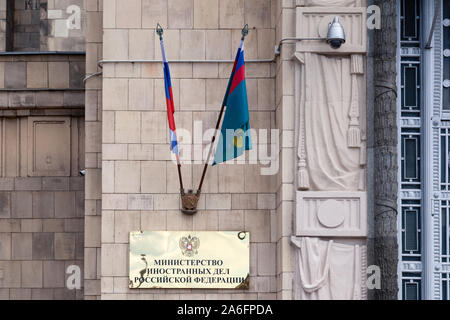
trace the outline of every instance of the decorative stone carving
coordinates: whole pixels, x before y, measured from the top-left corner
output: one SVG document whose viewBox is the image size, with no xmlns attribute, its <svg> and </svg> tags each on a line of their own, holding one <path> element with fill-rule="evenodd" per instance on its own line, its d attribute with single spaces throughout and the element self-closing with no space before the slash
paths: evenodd
<svg viewBox="0 0 450 320">
<path fill-rule="evenodd" d="M 295 55 L 295 85 L 297 160 L 297 185 L 294 235 L 291 241 L 297 246 L 293 295 L 294 299 L 366 299 L 366 248 L 361 240 L 367 236 L 367 199 L 365 178 L 366 154 L 366 108 L 364 67 L 366 48 L 366 10 L 360 0 L 297 0 L 296 15 L 296 38 L 326 38 L 329 24 L 335 16 L 339 17 L 346 33 L 346 42 L 338 49 L 333 49 L 324 41 L 297 41 Z M 342 243 L 338 243 L 330 238 L 339 238 Z M 317 237 L 327 237 L 326 241 Z"/>
<path fill-rule="evenodd" d="M 30 117 L 28 120 L 28 141 L 30 144 L 28 150 L 28 174 L 31 176 L 70 176 L 71 168 L 71 136 L 70 117 Z"/>
<path fill-rule="evenodd" d="M 320 236 L 351 237 L 364 237 L 367 235 L 366 200 L 366 192 L 316 192 L 297 192 L 297 202 L 295 228 L 295 235 L 300 236 Z"/>
<path fill-rule="evenodd" d="M 364 75 L 363 60 L 362 55 L 355 55 L 357 54 L 351 56 L 351 70 L 350 70 L 352 82 L 351 92 L 352 92 L 351 102 L 349 114 L 350 121 L 348 135 L 348 146 L 352 148 L 360 148 L 361 140 L 361 135 L 359 117 L 360 102 L 359 98 L 358 75 Z"/>
<path fill-rule="evenodd" d="M 343 25 L 346 37 L 346 42 L 338 49 L 333 49 L 324 41 L 299 41 L 296 45 L 296 51 L 301 52 L 310 52 L 334 54 L 366 53 L 366 8 L 362 7 L 330 7 L 329 3 L 327 7 L 297 7 L 296 12 L 297 17 L 296 32 L 296 37 L 303 38 L 326 38 L 329 24 L 335 16 L 339 16 L 339 22 Z M 337 2 L 355 2 L 342 0 Z"/>
<path fill-rule="evenodd" d="M 291 240 L 296 247 L 295 254 L 296 265 L 294 275 L 294 284 L 293 291 L 294 299 L 303 300 L 354 300 L 367 299 L 367 292 L 365 284 L 366 280 L 366 247 L 355 244 L 345 244 L 337 243 L 332 240 L 324 241 L 317 238 L 308 238 L 292 237 Z"/>
<path fill-rule="evenodd" d="M 340 202 L 333 199 L 329 199 L 322 202 L 319 206 L 317 210 L 317 217 L 320 224 L 328 228 L 335 228 L 339 226 L 344 222 L 345 218 L 345 206 Z"/>
<path fill-rule="evenodd" d="M 295 96 L 298 116 L 297 132 L 298 140 L 298 190 L 335 191 L 356 191 L 365 189 L 365 145 L 363 141 L 365 137 L 364 112 L 364 94 L 363 57 L 359 55 L 345 56 L 330 56 L 306 52 L 294 55 L 300 63 L 296 68 L 296 92 Z"/>
</svg>

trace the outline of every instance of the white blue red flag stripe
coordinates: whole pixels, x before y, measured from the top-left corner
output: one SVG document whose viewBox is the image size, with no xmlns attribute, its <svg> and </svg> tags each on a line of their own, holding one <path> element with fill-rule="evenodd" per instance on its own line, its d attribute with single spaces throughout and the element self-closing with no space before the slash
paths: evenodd
<svg viewBox="0 0 450 320">
<path fill-rule="evenodd" d="M 164 69 L 165 93 L 167 109 L 168 122 L 169 126 L 170 146 L 172 152 L 178 157 L 178 147 L 176 131 L 175 123 L 174 118 L 174 111 L 175 113 L 171 81 L 169 67 L 166 57 L 165 53 L 163 40 L 161 40 L 161 47 Z"/>
</svg>

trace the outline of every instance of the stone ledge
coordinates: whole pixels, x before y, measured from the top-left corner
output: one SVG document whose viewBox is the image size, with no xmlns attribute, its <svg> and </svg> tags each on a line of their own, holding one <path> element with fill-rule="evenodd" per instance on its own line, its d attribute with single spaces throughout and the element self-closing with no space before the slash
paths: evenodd
<svg viewBox="0 0 450 320">
<path fill-rule="evenodd" d="M 44 89 L 40 90 L 26 89 L 0 89 L 0 109 L 36 109 L 61 107 L 64 108 L 68 107 L 73 108 L 84 108 L 85 104 L 85 92 L 83 88 L 73 89 L 54 90 Z"/>
</svg>

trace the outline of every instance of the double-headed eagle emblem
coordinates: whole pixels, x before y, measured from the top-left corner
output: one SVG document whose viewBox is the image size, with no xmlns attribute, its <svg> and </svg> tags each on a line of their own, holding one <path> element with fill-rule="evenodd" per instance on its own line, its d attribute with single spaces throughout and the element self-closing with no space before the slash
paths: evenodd
<svg viewBox="0 0 450 320">
<path fill-rule="evenodd" d="M 198 249 L 200 245 L 200 241 L 199 238 L 195 237 L 191 237 L 191 235 L 186 236 L 188 237 L 184 237 L 180 238 L 179 242 L 179 246 L 182 251 L 182 254 L 188 257 L 192 257 L 194 255 L 198 253 Z"/>
</svg>

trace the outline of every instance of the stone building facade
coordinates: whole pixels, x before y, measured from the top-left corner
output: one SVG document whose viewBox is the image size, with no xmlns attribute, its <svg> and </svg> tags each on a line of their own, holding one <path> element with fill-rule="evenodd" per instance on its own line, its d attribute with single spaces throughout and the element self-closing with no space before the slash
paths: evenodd
<svg viewBox="0 0 450 320">
<path fill-rule="evenodd" d="M 369 234 L 367 164 L 367 40 L 366 20 L 367 4 L 365 0 L 70 0 L 12 1 L 2 0 L 0 6 L 0 140 L 0 299 L 325 299 L 329 298 L 366 299 L 367 238 Z M 250 288 L 245 290 L 153 289 L 129 289 L 129 231 L 249 231 L 251 235 L 250 252 Z M 232 164 L 223 164 L 209 168 L 196 215 L 182 215 L 177 172 L 170 153 L 160 45 L 155 30 L 157 23 L 161 24 L 171 71 L 177 129 L 184 129 L 192 134 L 180 135 L 180 147 L 193 157 L 181 163 L 185 189 L 196 189 L 202 172 L 202 165 L 219 112 L 243 26 L 247 23 L 250 30 L 245 40 L 246 78 L 251 127 L 257 162 L 250 162 L 250 150 L 245 158 Z M 348 40 L 338 49 L 333 49 L 324 40 L 296 41 L 291 38 L 326 38 L 329 24 L 336 15 L 340 18 Z M 82 270 L 82 287 L 77 290 L 66 289 L 67 269 L 72 264 Z"/>
<path fill-rule="evenodd" d="M 66 28 L 67 34 L 71 33 L 73 40 L 56 33 L 58 20 L 52 18 L 51 13 L 59 12 L 61 20 L 65 22 L 69 15 L 66 4 L 58 1 L 1 1 L 0 10 L 1 14 L 0 91 L 0 152 L 1 156 L 0 191 L 0 299 L 83 299 L 83 291 L 66 289 L 66 268 L 71 265 L 82 265 L 84 254 L 84 179 L 78 172 L 85 167 L 85 129 L 84 120 L 85 90 L 83 80 L 85 73 L 85 47 L 82 28 L 70 30 Z M 71 1 L 79 9 L 83 8 L 83 1 Z"/>
</svg>

